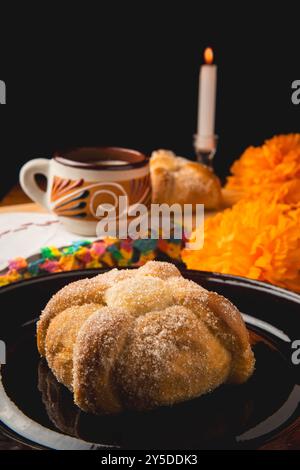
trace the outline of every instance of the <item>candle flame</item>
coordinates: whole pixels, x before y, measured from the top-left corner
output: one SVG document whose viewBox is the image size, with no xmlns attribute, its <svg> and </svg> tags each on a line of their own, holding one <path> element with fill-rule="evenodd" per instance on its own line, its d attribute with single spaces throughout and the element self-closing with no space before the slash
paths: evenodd
<svg viewBox="0 0 300 470">
<path fill-rule="evenodd" d="M 205 49 L 204 53 L 204 57 L 205 63 L 209 65 L 213 63 L 214 56 L 212 48 L 209 47 Z"/>
</svg>

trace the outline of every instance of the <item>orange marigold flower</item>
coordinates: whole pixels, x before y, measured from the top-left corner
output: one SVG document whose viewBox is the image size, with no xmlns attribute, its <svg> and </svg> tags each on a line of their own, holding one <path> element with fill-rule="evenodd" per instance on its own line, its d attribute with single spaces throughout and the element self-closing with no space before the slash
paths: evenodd
<svg viewBox="0 0 300 470">
<path fill-rule="evenodd" d="M 279 286 L 300 292 L 300 207 L 291 206 L 287 204 L 270 201 L 269 197 L 263 194 L 258 200 L 242 200 L 230 209 L 228 209 L 205 221 L 204 232 L 204 247 L 199 250 L 191 250 L 183 249 L 182 258 L 189 269 L 205 270 L 238 275 L 272 283 Z"/>
<path fill-rule="evenodd" d="M 241 192 L 246 196 L 251 197 L 260 195 L 262 190 L 268 192 L 271 198 L 273 197 L 276 201 L 291 204 L 298 204 L 300 200 L 300 134 L 278 135 L 267 141 L 260 147 L 249 147 L 233 165 L 231 169 L 232 176 L 228 176 L 227 188 Z"/>
</svg>

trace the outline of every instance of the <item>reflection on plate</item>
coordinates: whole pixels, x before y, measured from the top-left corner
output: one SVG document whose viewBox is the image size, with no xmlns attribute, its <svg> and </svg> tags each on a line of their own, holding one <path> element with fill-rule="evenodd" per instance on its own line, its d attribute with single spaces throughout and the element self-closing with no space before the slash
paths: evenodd
<svg viewBox="0 0 300 470">
<path fill-rule="evenodd" d="M 298 368 L 291 361 L 291 345 L 299 320 L 300 296 L 263 284 L 234 277 L 188 271 L 183 274 L 210 289 L 215 290 L 231 299 L 245 314 L 256 359 L 256 371 L 247 383 L 239 386 L 222 386 L 211 394 L 171 407 L 163 407 L 146 413 L 128 412 L 115 416 L 94 416 L 83 412 L 74 405 L 70 392 L 55 379 L 44 360 L 40 359 L 36 350 L 35 319 L 51 294 L 70 281 L 86 276 L 88 272 L 65 273 L 39 278 L 3 288 L 0 292 L 1 305 L 5 307 L 3 311 L 15 312 L 0 321 L 1 335 L 6 342 L 8 350 L 7 365 L 2 367 L 2 386 L 0 390 L 0 418 L 4 424 L 3 428 L 32 446 L 69 449 L 111 448 L 142 449 L 199 449 L 300 448 L 300 389 Z M 24 306 L 21 311 L 16 308 L 20 305 Z"/>
</svg>

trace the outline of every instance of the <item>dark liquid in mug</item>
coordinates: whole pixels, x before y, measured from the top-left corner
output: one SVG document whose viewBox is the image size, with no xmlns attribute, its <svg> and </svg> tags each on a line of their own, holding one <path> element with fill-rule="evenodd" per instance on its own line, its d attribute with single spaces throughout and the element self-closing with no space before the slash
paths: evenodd
<svg viewBox="0 0 300 470">
<path fill-rule="evenodd" d="M 65 152 L 57 152 L 53 157 L 59 162 L 68 166 L 90 169 L 124 169 L 137 168 L 146 165 L 148 162 L 147 158 L 141 153 L 137 151 L 128 149 L 109 147 L 93 147 L 91 148 L 87 147 L 85 148 L 80 148 Z"/>
<path fill-rule="evenodd" d="M 116 160 L 98 160 L 100 161 L 90 162 L 100 167 L 104 167 L 114 165 L 119 166 L 126 165 L 127 163 L 126 161 Z"/>
</svg>

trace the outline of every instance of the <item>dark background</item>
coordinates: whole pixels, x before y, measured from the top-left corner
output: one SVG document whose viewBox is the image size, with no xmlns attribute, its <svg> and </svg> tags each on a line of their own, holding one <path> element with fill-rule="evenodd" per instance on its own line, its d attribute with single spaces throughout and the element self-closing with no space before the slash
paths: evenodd
<svg viewBox="0 0 300 470">
<path fill-rule="evenodd" d="M 270 4 L 266 13 L 261 12 L 262 5 L 243 3 L 239 8 L 233 3 L 212 2 L 210 9 L 204 2 L 186 2 L 177 7 L 174 3 L 146 3 L 113 3 L 111 8 L 104 8 L 99 1 L 97 10 L 72 7 L 67 14 L 49 9 L 36 10 L 29 25 L 20 6 L 7 23 L 2 17 L 0 68 L 0 78 L 7 82 L 7 106 L 0 106 L 0 198 L 17 181 L 20 165 L 31 158 L 51 155 L 54 150 L 77 145 L 105 145 L 124 146 L 141 150 L 149 154 L 156 148 L 167 148 L 194 159 L 192 140 L 196 129 L 197 115 L 198 75 L 204 48 L 209 45 L 214 48 L 218 72 L 218 88 L 216 132 L 219 136 L 219 146 L 215 161 L 215 169 L 224 179 L 232 162 L 250 144 L 257 145 L 277 133 L 300 132 L 300 107 L 291 103 L 291 82 L 300 78 L 300 15 L 295 9 L 297 3 L 282 3 L 277 10 Z"/>
</svg>

